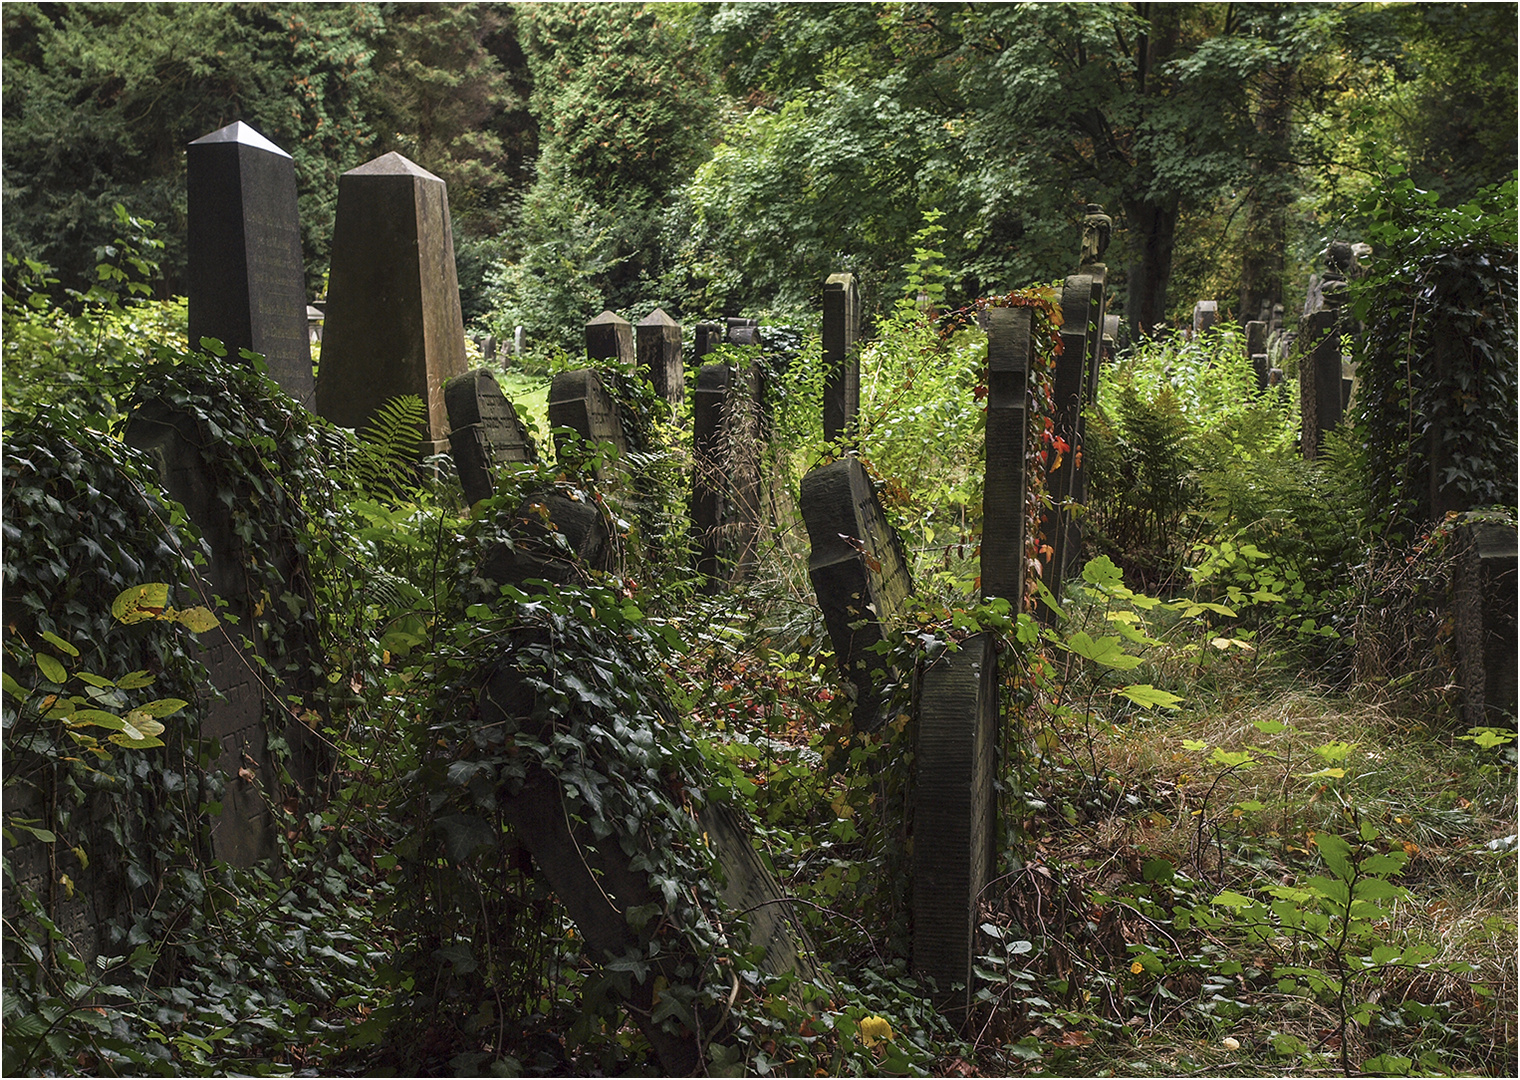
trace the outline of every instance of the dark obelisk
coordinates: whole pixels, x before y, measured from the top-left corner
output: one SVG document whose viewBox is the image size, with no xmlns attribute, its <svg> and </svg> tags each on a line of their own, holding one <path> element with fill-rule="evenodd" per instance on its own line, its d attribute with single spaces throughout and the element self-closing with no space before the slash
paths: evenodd
<svg viewBox="0 0 1520 1080">
<path fill-rule="evenodd" d="M 320 374 L 316 397 L 318 413 L 343 427 L 362 428 L 382 405 L 400 395 L 416 395 L 428 405 L 430 452 L 447 451 L 448 421 L 442 387 L 445 381 L 466 371 L 465 342 L 445 182 L 394 151 L 354 169 L 341 176 L 334 232 Z"/>
<path fill-rule="evenodd" d="M 263 354 L 271 376 L 296 400 L 310 408 L 314 393 L 294 167 L 292 157 L 242 121 L 238 121 L 190 143 L 187 152 L 189 308 L 189 342 L 196 349 L 204 336 L 221 340 L 233 358 L 242 348 Z"/>
</svg>

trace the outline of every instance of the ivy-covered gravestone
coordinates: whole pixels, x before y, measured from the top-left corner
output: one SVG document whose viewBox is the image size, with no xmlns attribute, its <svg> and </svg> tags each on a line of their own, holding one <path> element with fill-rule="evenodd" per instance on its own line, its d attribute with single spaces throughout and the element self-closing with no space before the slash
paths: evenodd
<svg viewBox="0 0 1520 1080">
<path fill-rule="evenodd" d="M 610 443 L 620 458 L 628 452 L 628 446 L 618 405 L 595 369 L 578 369 L 559 373 L 552 380 L 548 400 L 548 421 L 551 429 L 569 429 L 586 442 L 591 444 Z M 566 439 L 557 431 L 554 435 L 556 455 L 562 458 L 566 450 Z"/>
</svg>

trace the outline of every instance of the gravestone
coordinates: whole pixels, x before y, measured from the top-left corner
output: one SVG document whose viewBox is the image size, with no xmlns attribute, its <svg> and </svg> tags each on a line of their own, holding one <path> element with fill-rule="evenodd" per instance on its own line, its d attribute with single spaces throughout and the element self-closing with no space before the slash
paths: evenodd
<svg viewBox="0 0 1520 1080">
<path fill-rule="evenodd" d="M 270 376 L 294 399 L 309 409 L 315 401 L 294 165 L 290 155 L 239 120 L 190 143 L 187 150 L 188 254 L 188 338 L 195 349 L 203 336 L 221 339 L 232 359 L 244 348 L 264 355 Z"/>
<path fill-rule="evenodd" d="M 1120 333 L 1121 318 L 1117 315 L 1107 314 L 1104 317 L 1104 323 L 1102 341 L 1102 354 L 1104 361 L 1112 361 L 1116 355 L 1118 338 Z"/>
<path fill-rule="evenodd" d="M 738 318 L 732 317 L 726 319 L 726 337 L 727 343 L 741 346 L 757 346 L 761 344 L 760 328 L 757 319 L 751 318 Z"/>
<path fill-rule="evenodd" d="M 913 919 L 912 964 L 915 971 L 933 978 L 936 984 L 935 1007 L 950 1017 L 964 1017 L 973 997 L 979 896 L 990 879 L 994 862 L 998 710 L 996 649 L 990 634 L 978 634 L 962 642 L 956 651 L 946 653 L 922 672 L 918 697 L 913 826 Z"/>
<path fill-rule="evenodd" d="M 1068 447 L 1048 473 L 1047 488 L 1052 504 L 1042 520 L 1043 541 L 1052 548 L 1042 581 L 1058 600 L 1067 568 L 1080 546 L 1080 537 L 1070 508 L 1085 495 L 1085 486 L 1079 482 L 1076 458 L 1083 432 L 1082 410 L 1089 397 L 1089 346 L 1088 331 L 1092 305 L 1093 283 L 1091 274 L 1078 274 L 1067 277 L 1061 299 L 1063 322 L 1060 332 L 1063 353 L 1057 358 L 1053 384 L 1053 431 Z M 1042 618 L 1051 614 L 1041 607 Z"/>
<path fill-rule="evenodd" d="M 442 382 L 465 372 L 465 343 L 445 182 L 398 154 L 391 152 L 341 176 L 333 239 L 324 343 L 316 395 L 318 413 L 342 427 L 362 428 L 388 400 L 412 394 L 427 403 L 429 452 L 446 451 L 447 419 Z"/>
<path fill-rule="evenodd" d="M 466 501 L 472 505 L 494 493 L 493 473 L 502 465 L 537 462 L 537 453 L 530 436 L 509 400 L 502 393 L 494 375 L 485 367 L 447 381 L 444 386 L 444 397 L 450 424 L 450 451 L 460 478 Z"/>
<path fill-rule="evenodd" d="M 548 400 L 548 422 L 551 428 L 570 428 L 589 444 L 610 443 L 616 449 L 618 460 L 626 458 L 628 447 L 618 406 L 595 369 L 578 369 L 559 373 L 552 380 Z M 557 458 L 562 458 L 567 451 L 566 440 L 562 434 L 554 433 L 554 440 Z M 611 473 L 605 467 L 598 469 L 598 475 L 604 478 Z"/>
<path fill-rule="evenodd" d="M 1322 307 L 1305 318 L 1301 325 L 1300 338 L 1308 344 L 1299 361 L 1301 424 L 1301 453 L 1305 460 L 1316 460 L 1324 433 L 1339 425 L 1343 410 L 1342 381 L 1343 376 L 1338 313 L 1332 308 Z"/>
<path fill-rule="evenodd" d="M 610 311 L 604 311 L 585 325 L 585 336 L 588 359 L 595 360 L 613 359 L 630 366 L 635 362 L 635 349 L 633 327 L 628 321 Z"/>
<path fill-rule="evenodd" d="M 309 344 L 315 344 L 321 342 L 324 314 L 321 309 L 313 305 L 308 305 L 306 309 L 306 316 L 308 331 Z"/>
<path fill-rule="evenodd" d="M 715 322 L 705 321 L 697 324 L 694 345 L 694 359 L 700 366 L 700 361 L 720 345 L 725 343 L 727 330 L 725 326 Z"/>
<path fill-rule="evenodd" d="M 859 406 L 859 357 L 857 347 L 860 328 L 860 298 L 854 275 L 839 272 L 828 277 L 824 285 L 822 347 L 825 370 L 823 426 L 825 439 L 831 442 L 853 439 Z"/>
<path fill-rule="evenodd" d="M 757 554 L 761 506 L 759 386 L 754 365 L 706 364 L 698 372 L 693 411 L 694 460 L 692 522 L 697 572 L 713 590 L 722 583 L 742 580 L 754 565 Z"/>
<path fill-rule="evenodd" d="M 682 351 L 682 327 L 658 308 L 638 324 L 636 335 L 636 349 L 640 373 L 673 408 L 679 406 L 685 397 L 684 365 Z"/>
<path fill-rule="evenodd" d="M 1258 391 L 1268 388 L 1270 366 L 1267 351 L 1267 322 L 1262 320 L 1253 320 L 1245 323 L 1246 351 L 1255 373 Z"/>
<path fill-rule="evenodd" d="M 856 689 L 853 723 L 859 730 L 874 731 L 886 720 L 887 704 L 880 681 L 872 674 L 883 662 L 871 648 L 885 636 L 883 628 L 896 621 L 907 597 L 912 593 L 912 582 L 897 536 L 885 518 L 868 475 L 856 457 L 846 457 L 811 470 L 801 481 L 800 504 L 810 541 L 809 574 L 843 675 Z"/>
<path fill-rule="evenodd" d="M 1204 300 L 1196 303 L 1193 313 L 1192 330 L 1195 341 L 1205 332 L 1218 323 L 1218 305 L 1216 300 Z"/>
<path fill-rule="evenodd" d="M 1520 654 L 1520 640 L 1517 636 L 1517 530 L 1499 517 L 1472 512 L 1462 515 L 1455 531 L 1457 557 L 1453 572 L 1453 640 L 1456 646 L 1458 675 L 1462 690 L 1462 719 L 1468 727 L 1513 727 L 1517 714 L 1517 658 Z"/>
<path fill-rule="evenodd" d="M 265 604 L 282 605 L 290 582 L 303 580 L 307 573 L 304 556 L 294 548 L 275 553 L 276 571 L 271 580 L 249 581 L 244 569 L 243 546 L 230 508 L 218 495 L 218 477 L 197 448 L 213 444 L 215 437 L 196 416 L 175 410 L 161 401 L 151 401 L 132 413 L 123 440 L 154 457 L 165 494 L 182 504 L 210 548 L 210 560 L 200 573 L 214 594 L 228 602 L 218 613 L 222 624 L 195 637 L 193 649 L 208 671 L 211 693 L 201 707 L 201 737 L 219 739 L 222 750 L 213 767 L 226 778 L 221 811 L 211 824 L 214 857 L 243 868 L 276 854 L 275 825 L 265 791 L 279 792 L 282 767 L 269 751 L 264 702 L 282 688 L 271 682 L 260 664 L 268 649 L 255 624 L 255 611 Z M 298 785 L 308 787 L 316 771 L 317 750 L 313 734 L 293 718 L 278 733 L 287 743 L 290 756 L 285 768 Z M 297 657 L 302 651 L 315 663 L 318 645 L 313 641 L 283 643 Z M 253 638 L 252 652 L 243 648 L 243 635 Z M 209 596 L 205 606 L 216 607 Z"/>
<path fill-rule="evenodd" d="M 986 426 L 986 453 L 981 560 L 981 592 L 984 598 L 999 596 L 1008 600 L 1015 614 L 1022 610 L 1024 590 L 1026 511 L 1025 453 L 1028 424 L 1028 376 L 1033 348 L 1031 311 L 1026 307 L 990 308 L 985 314 L 988 339 L 988 384 Z"/>
<path fill-rule="evenodd" d="M 521 325 L 517 325 L 514 330 L 512 350 L 514 356 L 521 357 L 526 353 L 527 348 L 526 329 Z"/>
</svg>

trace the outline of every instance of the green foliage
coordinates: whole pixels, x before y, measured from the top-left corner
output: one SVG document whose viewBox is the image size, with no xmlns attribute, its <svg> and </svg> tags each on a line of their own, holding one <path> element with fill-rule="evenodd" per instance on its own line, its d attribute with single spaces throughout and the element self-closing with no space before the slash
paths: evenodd
<svg viewBox="0 0 1520 1080">
<path fill-rule="evenodd" d="M 1354 410 L 1357 433 L 1367 456 L 1369 520 L 1384 534 L 1408 537 L 1446 510 L 1516 504 L 1517 329 L 1513 305 L 1506 300 L 1516 289 L 1516 182 L 1482 190 L 1476 200 L 1454 209 L 1440 207 L 1434 194 L 1417 190 L 1410 179 L 1396 175 L 1369 195 L 1366 207 L 1378 261 L 1354 287 L 1352 310 L 1368 329 L 1354 344 L 1360 388 Z"/>
</svg>

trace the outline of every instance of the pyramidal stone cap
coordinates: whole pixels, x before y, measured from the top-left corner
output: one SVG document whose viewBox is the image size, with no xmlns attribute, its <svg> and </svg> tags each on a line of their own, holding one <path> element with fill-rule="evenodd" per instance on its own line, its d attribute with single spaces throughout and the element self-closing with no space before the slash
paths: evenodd
<svg viewBox="0 0 1520 1080">
<path fill-rule="evenodd" d="M 441 178 L 422 168 L 402 155 L 393 151 L 346 172 L 343 176 L 388 175 L 409 175 L 443 183 Z"/>
<path fill-rule="evenodd" d="M 672 326 L 679 325 L 661 308 L 656 308 L 653 312 L 640 322 L 639 326 L 643 327 L 656 326 Z"/>
<path fill-rule="evenodd" d="M 236 121 L 231 124 L 193 141 L 189 145 L 224 143 L 236 143 L 252 147 L 287 158 L 291 156 L 252 127 L 241 121 Z"/>
</svg>

